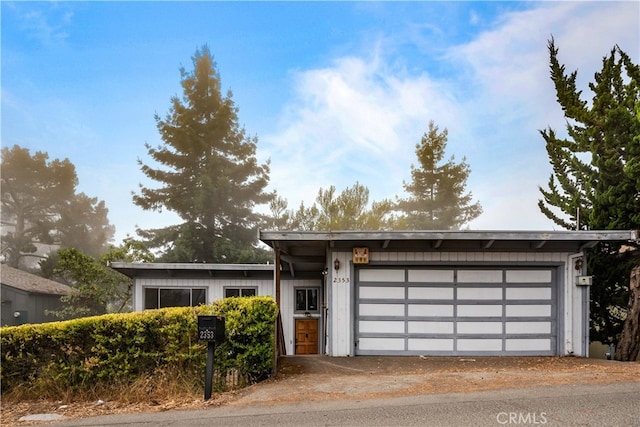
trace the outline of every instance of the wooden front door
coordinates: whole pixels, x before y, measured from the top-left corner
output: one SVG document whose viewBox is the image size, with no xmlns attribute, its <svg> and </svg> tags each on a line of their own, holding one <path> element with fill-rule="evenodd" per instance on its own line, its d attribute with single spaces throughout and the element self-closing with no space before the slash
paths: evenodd
<svg viewBox="0 0 640 427">
<path fill-rule="evenodd" d="M 318 319 L 295 319 L 295 354 L 297 355 L 318 354 Z"/>
</svg>

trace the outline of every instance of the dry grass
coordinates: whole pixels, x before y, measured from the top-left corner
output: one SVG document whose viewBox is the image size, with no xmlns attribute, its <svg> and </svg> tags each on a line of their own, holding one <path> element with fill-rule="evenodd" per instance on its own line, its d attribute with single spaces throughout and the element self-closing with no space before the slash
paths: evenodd
<svg viewBox="0 0 640 427">
<path fill-rule="evenodd" d="M 214 373 L 212 399 L 206 402 L 203 399 L 204 385 L 204 375 L 188 375 L 173 368 L 173 370 L 157 370 L 153 375 L 143 375 L 132 383 L 122 383 L 102 384 L 86 387 L 79 391 L 63 387 L 51 381 L 17 387 L 9 393 L 3 394 L 0 410 L 0 425 L 4 426 L 33 424 L 28 422 L 19 422 L 20 417 L 30 414 L 47 413 L 54 413 L 74 418 L 129 412 L 151 412 L 194 407 L 206 407 L 218 405 L 235 394 L 236 390 L 246 385 L 246 378 L 235 372 L 221 376 Z"/>
</svg>

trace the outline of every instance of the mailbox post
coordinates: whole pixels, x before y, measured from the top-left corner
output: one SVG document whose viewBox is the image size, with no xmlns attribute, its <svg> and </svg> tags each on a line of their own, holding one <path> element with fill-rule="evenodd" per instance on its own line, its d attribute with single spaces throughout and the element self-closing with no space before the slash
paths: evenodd
<svg viewBox="0 0 640 427">
<path fill-rule="evenodd" d="M 223 317 L 213 316 L 198 316 L 198 338 L 202 341 L 207 341 L 207 357 L 205 375 L 205 390 L 204 399 L 207 400 L 211 398 L 212 391 L 213 363 L 216 344 L 221 344 L 225 339 L 225 323 Z"/>
</svg>

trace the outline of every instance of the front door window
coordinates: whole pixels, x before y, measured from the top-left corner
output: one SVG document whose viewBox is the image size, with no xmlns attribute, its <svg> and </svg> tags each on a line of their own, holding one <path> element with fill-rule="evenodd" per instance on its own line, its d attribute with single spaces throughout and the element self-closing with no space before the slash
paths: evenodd
<svg viewBox="0 0 640 427">
<path fill-rule="evenodd" d="M 295 290 L 296 294 L 296 302 L 295 311 L 304 313 L 311 312 L 319 312 L 319 288 L 298 288 Z"/>
</svg>

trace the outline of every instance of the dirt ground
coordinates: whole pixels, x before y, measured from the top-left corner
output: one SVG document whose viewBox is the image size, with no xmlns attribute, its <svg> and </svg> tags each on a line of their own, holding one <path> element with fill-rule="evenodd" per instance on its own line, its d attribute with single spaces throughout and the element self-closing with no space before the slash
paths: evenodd
<svg viewBox="0 0 640 427">
<path fill-rule="evenodd" d="M 244 389 L 215 395 L 211 400 L 204 401 L 203 396 L 192 396 L 165 402 L 142 402 L 127 404 L 115 401 L 97 402 L 30 401 L 26 402 L 3 402 L 1 420 L 3 426 L 29 425 L 39 423 L 18 421 L 23 416 L 33 414 L 58 414 L 68 418 L 76 418 L 128 412 L 151 412 L 187 409 L 203 409 L 220 406 L 270 405 L 274 404 L 337 399 L 360 399 L 422 394 L 461 392 L 567 384 L 586 384 L 628 382 L 640 382 L 640 362 L 625 363 L 606 360 L 569 357 L 376 357 L 332 358 L 321 356 L 292 356 L 281 358 L 277 376 Z"/>
</svg>

